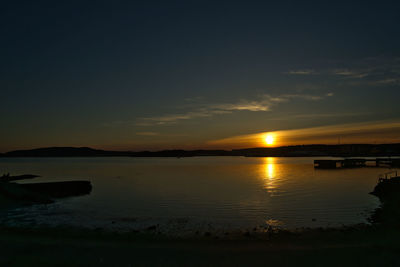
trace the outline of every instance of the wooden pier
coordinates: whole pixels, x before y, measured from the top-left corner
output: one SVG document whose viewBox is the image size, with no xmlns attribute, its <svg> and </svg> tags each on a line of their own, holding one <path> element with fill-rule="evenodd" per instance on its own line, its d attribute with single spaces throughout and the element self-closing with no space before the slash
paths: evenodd
<svg viewBox="0 0 400 267">
<path fill-rule="evenodd" d="M 323 160 L 314 160 L 314 169 L 336 169 L 349 168 L 372 167 L 387 167 L 391 168 L 396 167 L 400 167 L 400 158 L 377 158 L 373 159 L 357 158 L 350 158 L 346 159 Z"/>
</svg>

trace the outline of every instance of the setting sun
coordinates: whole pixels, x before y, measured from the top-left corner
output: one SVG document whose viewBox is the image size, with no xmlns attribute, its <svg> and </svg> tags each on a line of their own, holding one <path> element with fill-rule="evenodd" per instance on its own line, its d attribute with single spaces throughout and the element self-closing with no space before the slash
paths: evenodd
<svg viewBox="0 0 400 267">
<path fill-rule="evenodd" d="M 267 145 L 273 145 L 275 141 L 274 138 L 274 136 L 270 134 L 266 135 L 266 136 L 264 140 Z"/>
</svg>

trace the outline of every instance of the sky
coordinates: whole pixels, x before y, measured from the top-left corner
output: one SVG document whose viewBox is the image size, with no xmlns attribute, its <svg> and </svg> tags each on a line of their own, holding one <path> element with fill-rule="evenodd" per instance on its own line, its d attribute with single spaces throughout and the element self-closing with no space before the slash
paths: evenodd
<svg viewBox="0 0 400 267">
<path fill-rule="evenodd" d="M 236 148 L 265 146 L 264 137 L 270 135 L 274 137 L 274 146 L 282 145 L 356 143 L 400 143 L 400 1 L 258 1 L 204 1 L 2 1 L 0 9 L 0 113 L 0 153 L 11 150 L 53 146 L 87 146 L 104 149 L 135 150 Z"/>
</svg>

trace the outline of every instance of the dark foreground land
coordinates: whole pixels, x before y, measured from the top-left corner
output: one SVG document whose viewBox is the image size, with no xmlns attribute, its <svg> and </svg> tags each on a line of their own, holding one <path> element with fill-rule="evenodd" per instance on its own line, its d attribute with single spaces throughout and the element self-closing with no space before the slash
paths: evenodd
<svg viewBox="0 0 400 267">
<path fill-rule="evenodd" d="M 381 227 L 359 226 L 354 228 L 305 230 L 301 233 L 279 232 L 268 236 L 260 234 L 247 236 L 217 237 L 212 235 L 182 239 L 176 239 L 150 233 L 128 233 L 122 234 L 99 231 L 88 231 L 76 229 L 22 229 L 4 228 L 0 229 L 0 266 L 7 266 L 184 266 L 400 266 L 400 232 L 397 228 L 387 229 Z"/>
</svg>

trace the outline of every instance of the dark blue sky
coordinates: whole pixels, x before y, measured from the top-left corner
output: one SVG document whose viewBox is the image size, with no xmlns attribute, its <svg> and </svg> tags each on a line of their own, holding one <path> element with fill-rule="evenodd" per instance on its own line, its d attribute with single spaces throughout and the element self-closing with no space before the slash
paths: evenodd
<svg viewBox="0 0 400 267">
<path fill-rule="evenodd" d="M 345 141 L 352 142 L 358 139 L 367 142 L 397 142 L 398 128 L 395 123 L 400 122 L 400 4 L 395 1 L 350 1 L 320 2 L 281 1 L 275 4 L 264 1 L 106 1 L 3 1 L 0 10 L 0 85 L 1 91 L 0 122 L 2 126 L 0 150 L 57 145 L 88 145 L 101 148 L 146 149 L 211 147 L 214 140 L 256 133 L 337 126 L 337 129 L 349 129 L 349 125 L 370 125 L 371 129 L 385 129 L 374 135 L 365 130 L 340 133 Z M 297 138 L 294 143 L 318 142 L 318 136 L 309 136 L 305 139 Z"/>
</svg>

